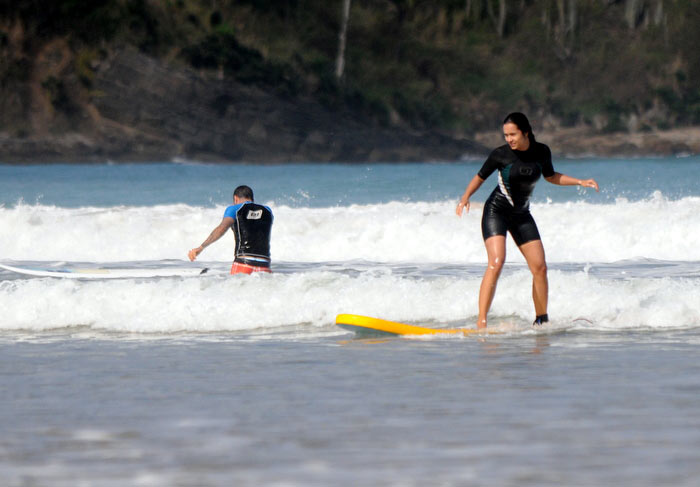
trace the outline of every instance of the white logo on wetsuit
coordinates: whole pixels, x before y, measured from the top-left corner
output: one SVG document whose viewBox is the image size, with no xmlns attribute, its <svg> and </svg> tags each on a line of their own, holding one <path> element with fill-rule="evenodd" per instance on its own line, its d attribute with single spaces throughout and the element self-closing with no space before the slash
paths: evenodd
<svg viewBox="0 0 700 487">
<path fill-rule="evenodd" d="M 263 211 L 262 209 L 258 210 L 249 210 L 247 214 L 246 219 L 250 219 L 255 220 L 261 219 Z"/>
</svg>

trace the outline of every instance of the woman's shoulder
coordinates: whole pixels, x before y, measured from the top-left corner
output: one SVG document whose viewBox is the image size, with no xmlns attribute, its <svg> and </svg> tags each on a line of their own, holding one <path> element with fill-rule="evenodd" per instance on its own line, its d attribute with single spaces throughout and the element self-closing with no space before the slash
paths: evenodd
<svg viewBox="0 0 700 487">
<path fill-rule="evenodd" d="M 549 155 L 551 158 L 551 151 L 549 147 L 545 144 L 536 141 L 535 144 L 535 150 L 539 153 Z"/>
<path fill-rule="evenodd" d="M 509 158 L 512 154 L 512 151 L 507 143 L 503 145 L 498 147 L 492 150 L 489 156 L 489 158 L 497 160 L 501 160 Z"/>
</svg>

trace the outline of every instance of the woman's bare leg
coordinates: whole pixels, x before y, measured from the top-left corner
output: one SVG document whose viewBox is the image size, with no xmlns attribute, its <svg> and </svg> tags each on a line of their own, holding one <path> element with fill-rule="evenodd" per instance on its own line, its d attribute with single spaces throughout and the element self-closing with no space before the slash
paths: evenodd
<svg viewBox="0 0 700 487">
<path fill-rule="evenodd" d="M 496 235 L 485 240 L 485 245 L 488 257 L 488 264 L 484 274 L 480 288 L 479 299 L 479 315 L 477 323 L 477 328 L 485 328 L 487 325 L 487 315 L 492 303 L 495 293 L 498 279 L 504 264 L 506 251 L 506 241 L 505 236 Z"/>
<path fill-rule="evenodd" d="M 548 287 L 547 268 L 544 249 L 541 240 L 532 240 L 521 245 L 519 248 L 526 260 L 529 268 L 533 276 L 532 293 L 536 316 L 547 314 L 548 300 Z"/>
</svg>

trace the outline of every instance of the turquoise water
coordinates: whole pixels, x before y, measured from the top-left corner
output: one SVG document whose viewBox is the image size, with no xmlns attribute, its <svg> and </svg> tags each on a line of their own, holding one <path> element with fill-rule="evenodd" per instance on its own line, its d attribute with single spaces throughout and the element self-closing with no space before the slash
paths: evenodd
<svg viewBox="0 0 700 487">
<path fill-rule="evenodd" d="M 203 165 L 191 164 L 0 166 L 0 261 L 29 267 L 97 266 L 137 268 L 203 266 L 224 270 L 230 266 L 233 242 L 229 235 L 207 249 L 197 262 L 186 261 L 186 251 L 200 243 L 219 222 L 237 184 L 249 184 L 276 215 L 272 240 L 273 274 L 262 276 L 96 280 L 39 279 L 0 270 L 0 391 L 0 468 L 4 485 L 311 486 L 490 486 L 695 485 L 700 474 L 700 370 L 696 359 L 700 342 L 700 158 L 555 161 L 555 169 L 577 177 L 595 177 L 601 185 L 600 193 L 539 183 L 531 206 L 544 240 L 549 266 L 551 324 L 533 331 L 529 270 L 511 243 L 489 322 L 503 334 L 479 338 L 359 339 L 333 325 L 337 313 L 356 313 L 431 326 L 472 326 L 476 316 L 476 300 L 485 258 L 479 227 L 481 204 L 496 183 L 490 179 L 474 197 L 474 210 L 460 219 L 454 215 L 454 204 L 481 163 L 369 165 Z"/>
<path fill-rule="evenodd" d="M 230 201 L 233 188 L 244 181 L 268 202 L 295 207 L 323 207 L 340 205 L 419 201 L 431 202 L 456 199 L 481 165 L 481 161 L 459 163 L 350 165 L 341 164 L 232 165 L 176 164 L 74 165 L 0 166 L 0 204 L 10 206 L 21 200 L 29 204 L 39 203 L 67 207 L 131 205 L 142 206 L 184 203 L 190 205 L 226 204 Z M 666 197 L 674 199 L 699 195 L 700 157 L 623 160 L 595 160 L 555 161 L 555 170 L 575 176 L 581 173 L 600 180 L 603 189 L 597 194 L 587 194 L 586 200 L 595 203 L 609 203 L 620 197 L 636 200 L 650 197 L 654 191 L 662 191 Z M 546 183 L 538 185 L 533 201 L 564 201 L 574 199 L 571 193 Z M 482 202 L 488 194 L 485 187 L 477 196 Z"/>
</svg>

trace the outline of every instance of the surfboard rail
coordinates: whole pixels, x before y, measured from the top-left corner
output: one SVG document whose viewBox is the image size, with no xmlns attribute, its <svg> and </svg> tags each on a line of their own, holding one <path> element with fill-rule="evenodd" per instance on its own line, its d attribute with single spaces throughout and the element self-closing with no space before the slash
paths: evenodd
<svg viewBox="0 0 700 487">
<path fill-rule="evenodd" d="M 49 277 L 73 279 L 116 279 L 139 278 L 174 277 L 192 277 L 220 273 L 217 271 L 213 272 L 208 268 L 184 268 L 166 267 L 149 269 L 145 268 L 84 268 L 76 267 L 54 268 L 23 267 L 0 263 L 0 268 L 15 273 L 37 277 Z"/>
<path fill-rule="evenodd" d="M 465 328 L 451 328 L 445 329 L 424 327 L 420 326 L 401 323 L 383 319 L 353 314 L 337 314 L 335 324 L 344 329 L 355 332 L 359 334 L 377 334 L 405 336 L 438 335 L 451 335 L 490 334 L 499 333 L 492 330 L 485 330 Z"/>
</svg>

